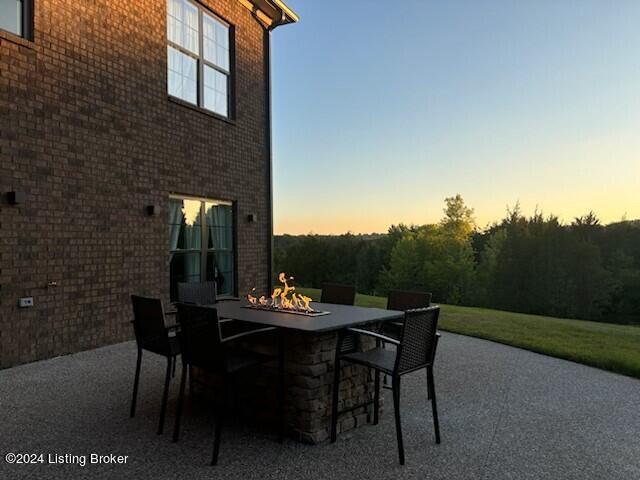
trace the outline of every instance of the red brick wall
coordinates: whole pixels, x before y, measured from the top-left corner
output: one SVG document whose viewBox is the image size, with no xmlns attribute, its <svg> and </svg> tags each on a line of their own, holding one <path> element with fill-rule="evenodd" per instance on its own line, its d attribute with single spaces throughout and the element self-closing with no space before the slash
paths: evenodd
<svg viewBox="0 0 640 480">
<path fill-rule="evenodd" d="M 235 26 L 236 58 L 236 123 L 229 123 L 167 100 L 166 83 L 166 0 L 40 0 L 36 1 L 34 43 L 19 40 L 0 32 L 0 193 L 15 190 L 26 193 L 23 205 L 9 206 L 4 197 L 0 203 L 0 368 L 117 342 L 132 338 L 130 293 L 168 296 L 168 250 L 167 203 L 170 192 L 236 201 L 238 216 L 238 286 L 241 294 L 254 285 L 266 289 L 268 275 L 269 209 L 267 181 L 268 163 L 263 28 L 237 0 L 203 0 L 204 4 Z M 18 297 L 34 296 L 34 308 L 17 309 Z M 160 215 L 147 216 L 143 208 L 150 203 L 161 207 Z M 247 213 L 258 213 L 258 223 L 246 223 Z M 46 287 L 55 280 L 59 287 Z"/>
</svg>

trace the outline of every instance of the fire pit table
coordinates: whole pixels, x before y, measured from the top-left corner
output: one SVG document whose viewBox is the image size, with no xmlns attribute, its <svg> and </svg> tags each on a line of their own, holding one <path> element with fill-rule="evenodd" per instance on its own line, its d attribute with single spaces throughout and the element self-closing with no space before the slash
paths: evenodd
<svg viewBox="0 0 640 480">
<path fill-rule="evenodd" d="M 344 328 L 378 324 L 382 322 L 404 318 L 404 312 L 389 310 L 312 302 L 311 307 L 316 311 L 325 313 L 315 316 L 307 316 L 278 311 L 249 308 L 246 301 L 233 301 L 216 303 L 219 317 L 279 328 L 284 341 L 286 390 L 285 401 L 287 433 L 296 440 L 314 444 L 328 440 L 331 420 L 331 400 L 335 349 L 339 331 Z M 346 409 L 372 401 L 374 392 L 374 377 L 366 368 L 351 365 L 342 367 L 340 390 L 341 409 Z M 373 417 L 373 402 L 340 415 L 339 430 L 344 431 L 366 424 Z M 366 350 L 375 347 L 375 340 L 369 337 L 362 337 L 362 347 Z M 271 385 L 275 391 L 275 381 L 265 386 L 265 391 Z"/>
</svg>

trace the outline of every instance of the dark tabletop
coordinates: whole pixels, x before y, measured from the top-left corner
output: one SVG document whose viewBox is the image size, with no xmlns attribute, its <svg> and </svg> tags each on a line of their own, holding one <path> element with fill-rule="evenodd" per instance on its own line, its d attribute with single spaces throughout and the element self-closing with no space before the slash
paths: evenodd
<svg viewBox="0 0 640 480">
<path fill-rule="evenodd" d="M 325 332 L 377 322 L 400 319 L 404 317 L 404 312 L 400 311 L 313 302 L 312 307 L 318 311 L 327 311 L 331 313 L 322 316 L 310 317 L 288 313 L 284 313 L 246 308 L 247 301 L 234 301 L 232 302 L 220 302 L 215 305 L 217 309 L 219 317 L 245 321 L 263 325 L 309 332 Z"/>
</svg>

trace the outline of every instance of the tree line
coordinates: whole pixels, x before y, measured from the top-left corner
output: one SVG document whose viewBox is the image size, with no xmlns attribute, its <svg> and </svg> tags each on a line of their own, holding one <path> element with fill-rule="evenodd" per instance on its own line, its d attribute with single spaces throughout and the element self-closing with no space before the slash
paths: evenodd
<svg viewBox="0 0 640 480">
<path fill-rule="evenodd" d="M 320 288 L 325 281 L 356 285 L 360 293 L 384 295 L 389 289 L 402 289 L 431 291 L 436 302 L 492 308 L 526 313 L 620 323 L 640 323 L 640 221 L 623 221 L 603 226 L 592 211 L 565 224 L 555 216 L 536 212 L 530 216 L 524 215 L 518 205 L 508 210 L 503 219 L 482 230 L 475 228 L 472 209 L 466 206 L 461 195 L 445 199 L 444 217 L 439 223 L 427 225 L 392 225 L 386 234 L 358 235 L 281 235 L 274 238 L 274 269 L 295 275 L 297 285 Z"/>
</svg>

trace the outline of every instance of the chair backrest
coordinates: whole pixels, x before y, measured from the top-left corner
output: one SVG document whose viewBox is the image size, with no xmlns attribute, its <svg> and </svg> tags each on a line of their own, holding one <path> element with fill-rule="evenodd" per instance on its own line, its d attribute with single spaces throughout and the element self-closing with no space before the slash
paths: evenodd
<svg viewBox="0 0 640 480">
<path fill-rule="evenodd" d="M 429 307 L 431 304 L 432 294 L 427 292 L 420 292 L 397 290 L 390 290 L 388 296 L 387 309 L 404 311 L 414 309 Z"/>
<path fill-rule="evenodd" d="M 159 342 L 168 341 L 168 333 L 165 326 L 165 320 L 162 302 L 160 299 L 131 295 L 134 318 L 133 322 L 136 339 L 139 347 L 143 347 L 151 343 L 157 344 Z"/>
<path fill-rule="evenodd" d="M 183 303 L 187 303 L 199 305 L 212 305 L 216 303 L 216 281 L 208 281 L 206 282 L 197 282 L 179 283 L 177 284 L 178 296 L 178 302 Z"/>
<path fill-rule="evenodd" d="M 406 311 L 400 338 L 400 344 L 397 349 L 395 369 L 396 373 L 406 373 L 427 366 L 433 362 L 437 339 L 437 325 L 440 311 L 440 307 L 434 306 L 432 307 L 410 310 Z"/>
<path fill-rule="evenodd" d="M 178 303 L 177 305 L 180 328 L 179 336 L 183 361 L 191 365 L 213 370 L 222 371 L 224 364 L 224 353 L 222 348 L 220 327 L 216 308 L 190 304 Z"/>
<path fill-rule="evenodd" d="M 354 286 L 334 284 L 323 284 L 320 303 L 327 303 L 347 305 L 354 305 L 355 299 L 356 291 Z"/>
</svg>

